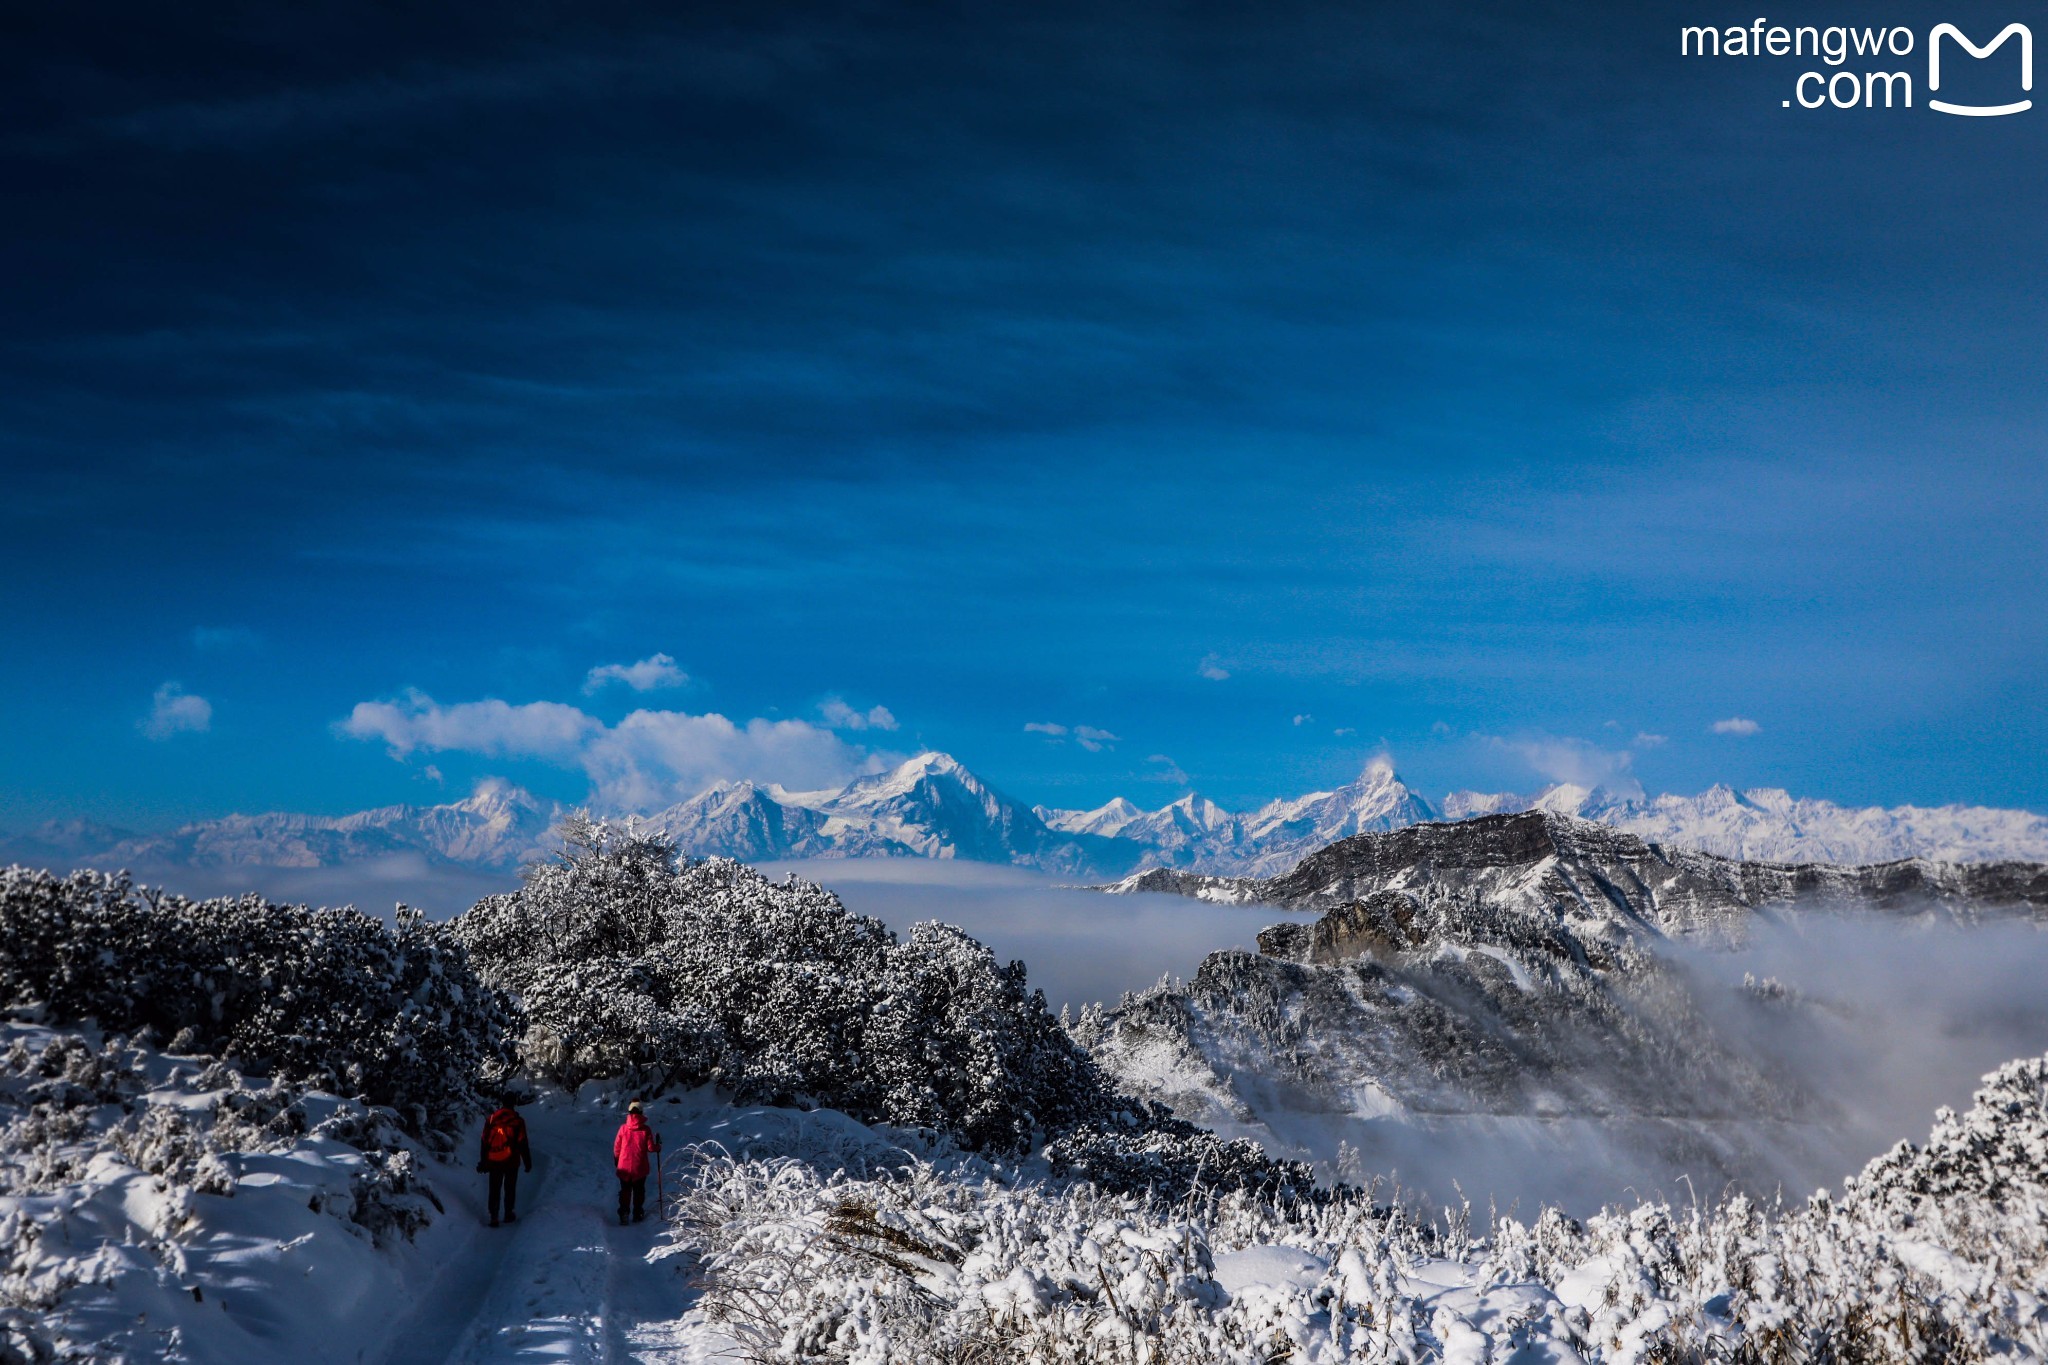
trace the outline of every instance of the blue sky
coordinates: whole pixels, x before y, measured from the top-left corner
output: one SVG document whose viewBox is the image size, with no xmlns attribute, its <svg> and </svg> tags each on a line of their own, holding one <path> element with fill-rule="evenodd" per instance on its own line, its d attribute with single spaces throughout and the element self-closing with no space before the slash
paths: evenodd
<svg viewBox="0 0 2048 1365">
<path fill-rule="evenodd" d="M 146 827 L 236 809 L 336 810 L 457 795 L 491 772 L 561 797 L 685 787 L 709 774 L 814 782 L 893 753 L 942 747 L 1030 801 L 1170 800 L 1189 784 L 1230 805 L 1344 780 L 1382 746 L 1426 792 L 1578 776 L 1687 792 L 1719 780 L 1855 801 L 2048 806 L 2048 550 L 2045 111 L 1994 120 L 1781 106 L 1802 62 L 1680 59 L 1678 26 L 1751 20 L 1702 8 L 1477 5 L 1392 15 L 1353 5 L 466 8 L 365 15 L 358 6 L 47 7 L 0 59 L 9 289 L 0 294 L 0 550 L 14 645 L 0 659 L 0 827 L 77 814 Z M 1996 30 L 2002 9 L 1901 5 L 1885 22 Z M 664 656 L 643 690 L 589 671 Z"/>
</svg>

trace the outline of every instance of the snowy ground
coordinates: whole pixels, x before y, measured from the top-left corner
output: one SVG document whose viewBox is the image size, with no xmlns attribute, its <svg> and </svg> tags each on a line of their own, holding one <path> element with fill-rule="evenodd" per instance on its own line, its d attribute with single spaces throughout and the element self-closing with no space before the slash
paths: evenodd
<svg viewBox="0 0 2048 1365">
<path fill-rule="evenodd" d="M 452 1216 L 421 1239 L 424 1262 L 440 1269 L 418 1286 L 419 1302 L 383 1357 L 391 1365 L 484 1365 L 488 1362 L 688 1361 L 673 1325 L 687 1307 L 688 1291 L 675 1264 L 649 1261 L 660 1225 L 656 1220 L 620 1227 L 615 1215 L 616 1186 L 610 1144 L 620 1116 L 615 1109 L 574 1106 L 558 1099 L 525 1109 L 536 1167 L 521 1180 L 519 1221 L 493 1229 L 485 1225 L 485 1178 L 458 1168 L 437 1174 Z M 709 1129 L 713 1122 L 700 1106 L 674 1106 L 674 1117 L 656 1113 L 657 1126 L 671 1141 Z"/>
<path fill-rule="evenodd" d="M 7 1023 L 0 1050 L 34 1058 L 71 1038 L 82 1042 L 69 1075 L 43 1076 L 31 1063 L 19 1068 L 0 1119 L 27 1108 L 7 1126 L 0 1197 L 0 1245 L 9 1253 L 0 1306 L 28 1313 L 33 1333 L 91 1360 L 181 1360 L 214 1365 L 361 1365 L 439 1362 L 694 1360 L 675 1325 L 690 1303 L 682 1260 L 651 1260 L 661 1225 L 655 1216 L 640 1225 L 619 1226 L 610 1144 L 620 1111 L 555 1095 L 526 1109 L 536 1168 L 521 1181 L 519 1221 L 493 1230 L 485 1225 L 486 1178 L 473 1172 L 474 1134 L 451 1161 L 422 1160 L 413 1193 L 397 1197 L 431 1220 L 410 1240 L 394 1230 L 379 1239 L 348 1216 L 371 1160 L 355 1147 L 320 1132 L 322 1122 L 363 1112 L 328 1095 L 293 1097 L 315 1131 L 281 1142 L 219 1115 L 223 1097 L 243 1106 L 264 1094 L 261 1078 L 207 1079 L 205 1061 L 126 1047 L 105 1055 L 99 1036 Z M 737 1109 L 696 1094 L 654 1107 L 653 1119 L 671 1147 L 716 1140 L 740 1149 L 809 1116 Z M 259 1119 L 282 1102 L 249 1110 Z"/>
<path fill-rule="evenodd" d="M 867 1365 L 964 1358 L 1055 1362 L 1252 1361 L 1639 1362 L 1674 1343 L 1721 1352 L 1760 1333 L 1858 1323 L 1871 1359 L 1924 1359 L 1931 1330 L 1966 1355 L 2038 1362 L 2048 1346 L 2048 1279 L 2039 1211 L 2048 1195 L 2048 1063 L 2008 1066 L 1967 1116 L 1943 1115 L 1925 1154 L 1901 1148 L 1834 1203 L 1772 1213 L 1739 1205 L 1710 1212 L 1647 1204 L 1577 1225 L 1553 1216 L 1468 1233 L 1456 1216 L 1433 1232 L 1357 1201 L 1285 1210 L 1237 1196 L 1163 1204 L 1048 1180 L 1040 1163 L 1001 1168 L 827 1111 L 734 1108 L 701 1090 L 650 1105 L 681 1219 L 619 1226 L 611 1154 L 617 1101 L 551 1094 L 525 1108 L 535 1160 L 514 1225 L 486 1227 L 472 1130 L 454 1159 L 412 1165 L 373 1141 L 375 1115 L 329 1095 L 291 1095 L 194 1059 L 14 1022 L 0 1039 L 6 1143 L 0 1143 L 1 1360 L 33 1359 L 36 1333 L 64 1359 L 236 1365 L 425 1365 L 544 1361 L 708 1365 L 740 1346 Z M 428 1217 L 409 1239 L 391 1219 Z"/>
</svg>

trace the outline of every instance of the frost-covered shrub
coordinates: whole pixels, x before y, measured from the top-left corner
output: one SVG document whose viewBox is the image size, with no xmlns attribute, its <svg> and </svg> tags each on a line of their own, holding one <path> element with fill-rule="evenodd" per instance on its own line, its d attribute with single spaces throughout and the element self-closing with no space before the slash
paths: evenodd
<svg viewBox="0 0 2048 1365">
<path fill-rule="evenodd" d="M 108 1030 L 152 1029 L 187 1050 L 216 1054 L 293 1084 L 312 1085 L 393 1108 L 411 1131 L 452 1141 L 452 1130 L 509 1061 L 511 1012 L 506 1001 L 476 978 L 456 937 L 402 906 L 393 926 L 352 910 L 273 905 L 255 896 L 199 901 L 137 888 L 125 876 L 83 870 L 64 877 L 17 867 L 0 872 L 0 1004 L 59 1024 L 92 1020 Z"/>
<path fill-rule="evenodd" d="M 1293 1199 L 1314 1194 L 1313 1172 L 1306 1163 L 1273 1160 L 1258 1144 L 1246 1139 L 1224 1139 L 1155 1108 L 1150 1122 L 1142 1125 L 1071 1129 L 1049 1144 L 1045 1153 L 1055 1174 L 1073 1175 L 1117 1191 L 1153 1191 L 1170 1199 L 1200 1189 L 1247 1190 L 1274 1198 Z"/>
<path fill-rule="evenodd" d="M 943 1131 L 970 1145 L 1010 1150 L 1105 1104 L 1101 1076 L 1025 984 L 1021 965 L 999 966 L 986 948 L 956 930 L 927 924 L 901 942 L 879 921 L 849 913 L 829 891 L 794 879 L 777 884 L 730 860 L 680 862 L 661 839 L 583 822 L 567 826 L 563 856 L 531 871 L 520 891 L 482 901 L 454 924 L 486 979 L 518 996 L 526 1013 L 525 1060 L 545 1076 L 571 1086 L 592 1078 L 620 1078 L 644 1087 L 715 1082 L 746 1102 L 827 1104 L 860 1118 Z"/>
<path fill-rule="evenodd" d="M 452 925 L 487 980 L 518 997 L 526 1017 L 521 1056 L 537 1073 L 571 1088 L 591 1079 L 616 1079 L 641 1090 L 715 1082 L 742 1102 L 824 1104 L 861 1119 L 938 1132 L 969 1148 L 1013 1153 L 1069 1131 L 1097 1133 L 1069 1164 L 1105 1182 L 1184 1186 L 1169 1158 L 1183 1156 L 1190 1171 L 1205 1158 L 1192 1131 L 1157 1108 L 1120 1097 L 1027 982 L 1022 963 L 1000 964 L 989 949 L 953 926 L 922 923 L 901 940 L 878 920 L 850 913 L 831 892 L 794 878 L 777 883 L 729 860 L 680 861 L 665 839 L 575 818 L 564 826 L 562 855 L 530 870 L 521 890 L 482 901 Z M 1247 1143 L 1237 1145 L 1203 1179 L 1274 1178 Z M 1170 1138 L 1143 1145 L 1162 1124 Z"/>
<path fill-rule="evenodd" d="M 1434 1230 L 1358 1191 L 1279 1199 L 1251 1188 L 1171 1199 L 1111 1192 L 945 1153 L 911 1153 L 901 1169 L 855 1178 L 820 1160 L 735 1159 L 716 1149 L 686 1155 L 671 1242 L 698 1262 L 704 1330 L 750 1361 L 945 1362 L 1305 1362 L 1580 1360 L 1608 1365 L 1727 1362 L 1743 1365 L 1921 1365 L 2048 1358 L 2048 1058 L 2013 1063 L 1987 1078 L 1968 1114 L 1942 1114 L 1925 1146 L 1902 1144 L 1830 1196 L 1786 1209 L 1735 1198 L 1717 1207 L 1645 1203 L 1578 1222 L 1550 1209 L 1527 1224 L 1504 1218 L 1471 1242 L 1456 1213 Z"/>
<path fill-rule="evenodd" d="M 972 1361 L 1094 1365 L 1098 1362 L 1251 1362 L 1421 1358 L 1422 1345 L 1390 1269 L 1395 1248 L 1420 1245 L 1393 1219 L 1357 1201 L 1296 1208 L 1291 1222 L 1282 1221 L 1276 1204 L 1245 1193 L 1175 1203 L 1079 1183 L 1024 1180 L 973 1159 L 918 1160 L 888 1179 L 853 1179 L 795 1159 L 739 1161 L 713 1149 L 688 1154 L 688 1175 L 676 1206 L 675 1240 L 698 1257 L 702 1317 L 746 1361 L 773 1362 L 817 1359 L 887 1365 Z M 1376 1278 L 1362 1258 L 1302 1257 L 1302 1284 L 1233 1297 L 1219 1280 L 1217 1254 L 1282 1236 L 1326 1250 L 1352 1241 L 1367 1247 L 1382 1270 Z"/>
</svg>

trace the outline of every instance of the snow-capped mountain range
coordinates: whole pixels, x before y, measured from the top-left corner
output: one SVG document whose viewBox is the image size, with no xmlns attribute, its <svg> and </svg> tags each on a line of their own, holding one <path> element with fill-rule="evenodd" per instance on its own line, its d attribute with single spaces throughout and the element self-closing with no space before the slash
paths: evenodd
<svg viewBox="0 0 2048 1365">
<path fill-rule="evenodd" d="M 1013 864 L 1068 875 L 1118 876 L 1152 867 L 1235 876 L 1273 876 L 1339 839 L 1437 821 L 1536 809 L 1596 821 L 1658 843 L 1754 861 L 1868 864 L 1918 857 L 1954 862 L 2048 861 L 2048 818 L 2026 811 L 1961 806 L 1849 808 L 1772 789 L 1713 788 L 1696 796 L 1627 797 L 1562 783 L 1531 794 L 1455 792 L 1434 806 L 1402 782 L 1389 761 L 1377 757 L 1349 784 L 1236 814 L 1193 792 L 1150 812 L 1122 797 L 1089 811 L 1029 807 L 988 784 L 949 755 L 930 751 L 831 791 L 797 792 L 749 783 L 719 784 L 671 808 L 634 813 L 667 830 L 687 853 L 763 861 L 826 857 L 919 857 Z M 563 806 L 493 779 L 460 801 L 426 806 L 396 805 L 335 817 L 285 813 L 231 815 L 148 836 L 82 821 L 51 822 L 25 835 L 0 838 L 0 856 L 42 864 L 316 868 L 411 855 L 441 864 L 507 872 L 548 851 Z"/>
</svg>

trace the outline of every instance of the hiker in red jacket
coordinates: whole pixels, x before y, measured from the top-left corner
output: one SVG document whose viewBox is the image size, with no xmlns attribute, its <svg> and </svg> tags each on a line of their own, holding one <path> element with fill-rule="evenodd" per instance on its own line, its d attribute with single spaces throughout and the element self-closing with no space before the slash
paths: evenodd
<svg viewBox="0 0 2048 1365">
<path fill-rule="evenodd" d="M 615 1163 L 620 1184 L 619 1215 L 621 1224 L 641 1221 L 645 1215 L 645 1189 L 653 1158 L 657 1157 L 661 1149 L 660 1138 L 649 1128 L 641 1102 L 636 1100 L 629 1104 L 626 1117 L 617 1132 L 614 1142 Z"/>
<path fill-rule="evenodd" d="M 528 1173 L 533 1169 L 525 1122 L 516 1111 L 517 1096 L 506 1094 L 500 1107 L 487 1118 L 483 1128 L 478 1171 L 489 1175 L 488 1197 L 489 1227 L 500 1225 L 501 1196 L 504 1222 L 516 1221 L 516 1197 L 518 1177 L 522 1165 Z"/>
</svg>

